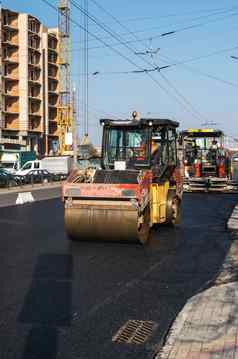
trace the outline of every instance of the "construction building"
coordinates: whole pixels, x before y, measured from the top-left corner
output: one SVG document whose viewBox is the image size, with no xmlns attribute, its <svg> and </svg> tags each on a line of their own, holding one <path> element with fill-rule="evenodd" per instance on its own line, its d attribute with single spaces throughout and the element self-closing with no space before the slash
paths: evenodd
<svg viewBox="0 0 238 359">
<path fill-rule="evenodd" d="M 19 13 L 6 9 L 1 9 L 0 24 L 0 65 L 2 70 L 0 74 L 0 84 L 2 91 L 0 98 L 0 147 L 3 149 L 12 149 L 35 150 L 37 154 L 41 155 L 57 153 L 59 144 L 59 129 L 57 119 L 57 111 L 59 103 L 59 35 L 57 29 L 49 29 L 41 24 L 38 19 L 28 14 Z"/>
</svg>

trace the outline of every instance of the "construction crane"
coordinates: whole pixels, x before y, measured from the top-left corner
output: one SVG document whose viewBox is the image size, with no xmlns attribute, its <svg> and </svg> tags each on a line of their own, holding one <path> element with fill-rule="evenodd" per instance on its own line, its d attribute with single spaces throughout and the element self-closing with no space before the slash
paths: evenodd
<svg viewBox="0 0 238 359">
<path fill-rule="evenodd" d="M 69 153 L 69 151 L 72 151 L 72 113 L 70 93 L 71 88 L 70 81 L 70 9 L 69 0 L 59 0 L 58 7 L 58 16 L 59 38 L 59 81 L 60 89 L 58 111 L 58 124 L 60 133 L 59 136 L 59 151 L 61 155 Z"/>
</svg>

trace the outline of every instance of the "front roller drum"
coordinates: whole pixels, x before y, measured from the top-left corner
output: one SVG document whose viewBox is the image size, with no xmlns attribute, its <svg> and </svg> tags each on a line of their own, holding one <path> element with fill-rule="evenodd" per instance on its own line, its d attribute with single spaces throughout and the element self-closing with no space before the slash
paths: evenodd
<svg viewBox="0 0 238 359">
<path fill-rule="evenodd" d="M 128 241 L 132 242 L 137 241 L 144 243 L 148 240 L 149 234 L 149 223 L 147 219 L 145 224 L 144 222 L 138 220 L 138 209 L 132 206 L 131 202 L 115 201 L 102 201 L 75 201 L 69 206 L 65 205 L 64 223 L 65 221 L 65 229 L 70 239 L 74 240 L 85 241 L 95 240 L 106 241 Z"/>
</svg>

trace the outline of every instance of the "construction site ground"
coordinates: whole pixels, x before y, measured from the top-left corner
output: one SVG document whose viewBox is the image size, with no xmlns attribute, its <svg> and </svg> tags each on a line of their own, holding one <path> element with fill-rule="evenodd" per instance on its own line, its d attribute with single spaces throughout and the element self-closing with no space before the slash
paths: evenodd
<svg viewBox="0 0 238 359">
<path fill-rule="evenodd" d="M 236 301 L 233 278 L 236 274 L 230 271 L 226 260 L 232 251 L 236 252 L 232 235 L 226 228 L 227 221 L 238 200 L 238 195 L 210 194 L 185 194 L 182 207 L 182 224 L 175 228 L 162 227 L 153 232 L 150 243 L 144 248 L 141 244 L 106 242 L 71 242 L 66 238 L 63 221 L 63 204 L 59 198 L 0 209 L 0 358 L 9 359 L 59 359 L 108 359 L 115 358 L 146 359 L 154 358 L 160 354 L 170 329 L 180 312 L 193 297 L 197 298 L 206 290 L 218 290 L 227 284 L 225 292 L 224 314 L 231 307 L 231 314 L 219 331 L 216 326 L 212 334 L 224 341 L 225 326 L 231 322 L 234 330 L 235 326 Z M 220 310 L 215 301 L 222 301 L 221 294 L 213 296 L 214 310 Z M 139 324 L 139 338 L 132 332 L 128 331 L 128 327 L 136 329 Z M 228 275 L 221 276 L 221 267 L 227 266 Z M 127 328 L 127 335 L 120 341 L 122 328 Z M 206 328 L 208 337 L 212 339 L 210 328 Z M 142 331 L 143 324 L 146 331 Z"/>
</svg>

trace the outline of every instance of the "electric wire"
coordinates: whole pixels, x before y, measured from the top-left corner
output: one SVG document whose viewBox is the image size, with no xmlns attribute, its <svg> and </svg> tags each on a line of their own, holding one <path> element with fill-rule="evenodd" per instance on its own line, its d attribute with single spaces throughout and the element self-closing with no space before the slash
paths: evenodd
<svg viewBox="0 0 238 359">
<path fill-rule="evenodd" d="M 195 108 L 190 102 L 190 101 L 186 99 L 184 95 L 182 95 L 170 81 L 165 76 L 160 73 L 161 76 L 166 83 L 171 87 L 177 96 L 182 99 L 183 102 L 194 112 L 195 116 L 199 118 L 200 119 L 205 117 L 197 110 Z M 115 20 L 120 26 L 124 28 L 131 34 L 136 38 L 138 37 L 126 27 L 121 22 L 117 20 L 117 18 L 108 11 L 102 6 L 98 4 L 96 0 L 89 0 L 92 2 L 97 5 L 100 9 Z M 157 70 L 160 72 L 160 69 L 158 65 L 154 64 L 151 64 L 155 66 L 155 68 L 150 70 L 145 70 L 141 71 L 140 69 L 140 72 L 145 72 L 154 82 L 154 78 L 148 73 L 155 70 Z M 146 61 L 145 60 L 146 63 L 151 65 L 150 62 Z M 132 50 L 136 56 L 135 50 L 132 49 Z M 156 79 L 156 83 L 158 84 L 158 82 Z M 160 86 L 162 85 L 160 84 L 159 84 Z"/>
<path fill-rule="evenodd" d="M 113 51 L 118 53 L 118 54 L 129 62 L 134 66 L 140 70 L 145 70 L 142 68 L 129 58 L 116 49 L 112 47 L 99 37 L 93 33 L 90 32 L 73 19 L 70 16 L 69 20 L 76 26 L 88 32 L 88 34 L 94 37 L 99 41 L 109 48 Z M 167 88 L 160 84 L 160 82 L 148 73 L 144 73 L 162 90 L 170 97 L 174 98 L 176 101 L 178 103 L 185 109 L 191 113 L 193 113 L 191 105 L 190 108 L 175 95 L 169 92 Z M 90 20 L 91 20 L 99 26 L 103 28 L 104 26 L 102 25 L 95 19 L 84 11 L 81 6 L 76 3 L 75 1 L 71 0 L 71 3 L 82 12 L 87 15 Z M 57 11 L 59 10 L 47 0 L 40 0 L 43 2 L 53 9 Z M 110 31 L 105 28 L 104 32 L 105 31 L 112 34 L 112 38 L 113 36 L 115 39 L 115 35 Z M 135 51 L 128 46 L 127 48 L 134 53 Z M 198 116 L 194 114 L 196 118 Z"/>
<path fill-rule="evenodd" d="M 210 23 L 211 23 L 223 20 L 234 16 L 238 16 L 238 12 L 235 12 L 231 14 L 227 14 L 227 15 L 220 18 L 196 24 L 194 24 L 184 27 L 179 28 L 172 30 L 167 31 L 159 34 L 148 37 L 142 38 L 138 38 L 135 40 L 131 40 L 123 41 L 127 44 L 131 44 L 131 43 L 147 41 L 151 39 L 155 39 L 162 38 L 166 36 L 178 33 L 184 31 L 190 30 L 190 29 L 202 27 Z M 132 32 L 135 34 L 139 33 L 153 30 L 157 29 L 157 30 L 161 28 L 162 27 L 155 27 L 145 30 L 141 30 Z M 93 50 L 102 48 L 105 46 L 101 46 L 97 45 L 99 46 L 93 46 L 89 48 L 89 50 Z M 119 46 L 122 44 L 119 42 L 114 42 L 116 43 L 111 43 L 111 46 Z M 128 35 L 128 32 L 122 34 L 118 34 L 118 35 L 123 36 Z M 218 15 L 220 14 L 209 14 L 211 15 L 206 15 L 206 17 L 209 16 L 213 16 Z M 107 36 L 105 37 L 101 37 L 101 39 L 107 39 L 111 38 Z M 238 7 L 234 7 L 229 10 L 226 11 L 229 12 Z M 199 20 L 200 16 L 199 18 L 193 19 L 193 21 L 198 20 Z M 118 20 L 116 21 L 121 24 L 123 24 Z M 130 36 L 132 34 L 131 30 L 130 32 Z"/>
</svg>

